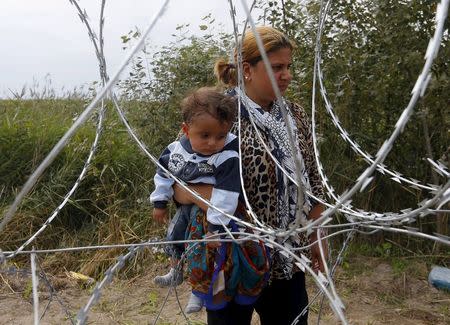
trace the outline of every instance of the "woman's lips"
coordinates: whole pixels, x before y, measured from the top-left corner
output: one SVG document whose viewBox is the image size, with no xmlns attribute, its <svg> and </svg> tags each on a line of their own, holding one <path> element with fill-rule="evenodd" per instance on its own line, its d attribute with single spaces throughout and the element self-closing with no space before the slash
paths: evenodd
<svg viewBox="0 0 450 325">
<path fill-rule="evenodd" d="M 289 85 L 280 85 L 278 86 L 280 91 L 283 92 L 287 90 L 285 89 L 287 89 Z"/>
</svg>

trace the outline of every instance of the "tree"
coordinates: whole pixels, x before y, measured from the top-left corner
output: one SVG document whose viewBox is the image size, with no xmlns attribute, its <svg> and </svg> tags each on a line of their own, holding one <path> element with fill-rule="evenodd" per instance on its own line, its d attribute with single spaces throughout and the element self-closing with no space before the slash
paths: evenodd
<svg viewBox="0 0 450 325">
<path fill-rule="evenodd" d="M 321 41 L 322 68 L 325 86 L 333 107 L 344 127 L 365 151 L 374 155 L 385 139 L 391 134 L 400 115 L 409 102 L 412 90 L 425 61 L 424 56 L 429 41 L 434 32 L 434 19 L 437 1 L 412 0 L 396 1 L 365 0 L 361 1 L 337 0 L 331 2 Z M 436 161 L 449 147 L 448 130 L 450 126 L 448 107 L 450 100 L 449 73 L 448 17 L 439 55 L 432 68 L 432 78 L 425 94 L 416 107 L 414 114 L 386 161 L 387 168 L 400 171 L 408 177 L 418 179 L 425 183 L 436 183 L 438 179 L 432 177 L 432 170 L 424 157 L 432 156 Z M 292 98 L 299 100 L 305 105 L 311 102 L 311 93 L 315 38 L 316 34 L 319 8 L 317 1 L 305 1 L 279 0 L 260 4 L 265 10 L 265 20 L 283 31 L 296 41 L 298 47 L 294 60 L 299 63 L 295 66 L 294 75 L 304 80 L 296 80 L 290 94 Z M 319 131 L 325 140 L 321 146 L 322 162 L 336 187 L 341 191 L 351 185 L 365 166 L 340 138 L 324 112 L 323 102 L 319 101 Z M 379 174 L 369 191 L 356 199 L 358 206 L 379 211 L 393 211 L 412 206 L 431 194 L 424 191 L 408 190 Z"/>
</svg>

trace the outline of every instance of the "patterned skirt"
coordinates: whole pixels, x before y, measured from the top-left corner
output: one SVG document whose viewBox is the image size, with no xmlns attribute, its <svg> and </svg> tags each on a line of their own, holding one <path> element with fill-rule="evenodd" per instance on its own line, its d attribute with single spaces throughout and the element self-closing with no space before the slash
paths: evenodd
<svg viewBox="0 0 450 325">
<path fill-rule="evenodd" d="M 217 310 L 226 307 L 227 303 L 233 300 L 237 303 L 243 305 L 249 305 L 254 303 L 267 283 L 270 271 L 270 266 L 268 248 L 260 241 L 249 240 L 242 242 L 222 242 L 220 247 L 216 249 L 211 249 L 203 242 L 189 243 L 186 248 L 188 270 L 193 292 L 196 296 L 202 299 L 205 307 L 209 310 Z M 187 239 L 194 240 L 204 238 L 207 228 L 207 222 L 205 213 L 196 207 L 193 207 L 195 216 L 191 218 Z M 235 223 L 231 220 L 232 231 L 238 231 Z"/>
</svg>

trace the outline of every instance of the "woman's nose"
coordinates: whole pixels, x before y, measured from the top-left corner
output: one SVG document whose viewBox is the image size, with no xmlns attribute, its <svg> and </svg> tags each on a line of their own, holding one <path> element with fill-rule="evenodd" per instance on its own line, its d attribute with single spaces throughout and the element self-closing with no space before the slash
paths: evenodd
<svg viewBox="0 0 450 325">
<path fill-rule="evenodd" d="M 292 75 L 289 69 L 285 69 L 284 71 L 283 69 L 282 78 L 286 80 L 290 80 L 292 79 Z"/>
</svg>

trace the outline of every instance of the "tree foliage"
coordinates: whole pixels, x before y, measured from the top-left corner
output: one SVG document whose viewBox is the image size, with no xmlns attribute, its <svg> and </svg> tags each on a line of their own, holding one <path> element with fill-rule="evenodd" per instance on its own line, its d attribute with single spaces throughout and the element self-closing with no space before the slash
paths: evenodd
<svg viewBox="0 0 450 325">
<path fill-rule="evenodd" d="M 325 24 L 321 41 L 321 66 L 324 78 L 324 84 L 334 109 L 344 127 L 355 141 L 369 154 L 374 155 L 385 140 L 393 131 L 397 120 L 411 98 L 411 91 L 424 64 L 424 55 L 429 41 L 434 32 L 434 19 L 437 1 L 412 0 L 396 1 L 365 0 L 361 1 L 337 0 L 332 2 Z M 432 68 L 432 77 L 427 91 L 416 107 L 414 115 L 385 162 L 389 169 L 396 170 L 408 177 L 418 179 L 425 183 L 435 183 L 430 166 L 425 159 L 431 155 L 434 160 L 439 159 L 449 146 L 448 130 L 450 125 L 448 107 L 450 100 L 449 74 L 448 17 L 446 30 L 439 54 Z M 177 103 L 187 89 L 215 83 L 212 72 L 213 61 L 219 56 L 230 54 L 233 35 L 208 33 L 202 36 L 186 36 L 188 25 L 180 25 L 178 39 L 152 56 L 151 81 L 147 83 L 152 99 L 170 103 L 170 109 L 177 110 Z M 271 25 L 285 32 L 296 44 L 293 69 L 294 79 L 287 95 L 289 99 L 300 102 L 304 107 L 311 107 L 313 78 L 314 52 L 320 6 L 318 1 L 275 0 L 271 1 L 260 1 L 257 5 L 264 14 L 259 18 L 259 24 Z M 322 142 L 320 146 L 322 163 L 335 188 L 341 191 L 350 186 L 367 165 L 342 139 L 325 111 L 323 102 L 318 94 L 316 98 L 318 130 Z M 381 211 L 396 211 L 415 205 L 430 194 L 424 191 L 408 190 L 385 176 L 378 174 L 369 190 L 356 198 L 357 204 L 363 208 Z M 212 24 L 208 23 L 202 28 L 209 32 Z"/>
</svg>

